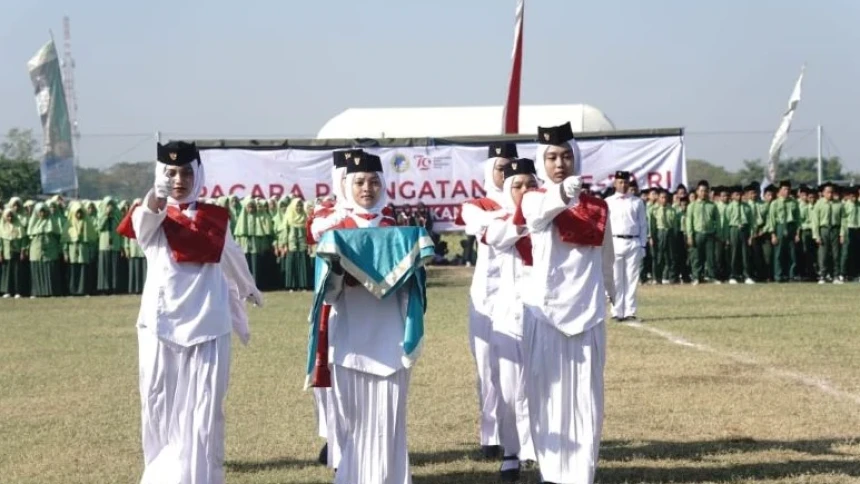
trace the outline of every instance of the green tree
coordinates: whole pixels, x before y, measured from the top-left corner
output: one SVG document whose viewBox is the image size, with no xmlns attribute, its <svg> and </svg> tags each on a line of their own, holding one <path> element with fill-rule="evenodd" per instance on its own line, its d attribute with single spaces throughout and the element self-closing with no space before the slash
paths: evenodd
<svg viewBox="0 0 860 484">
<path fill-rule="evenodd" d="M 739 178 L 737 174 L 729 171 L 723 167 L 715 165 L 707 161 L 698 159 L 687 159 L 687 172 L 688 180 L 691 184 L 695 184 L 702 180 L 706 180 L 712 185 L 733 185 L 739 183 Z"/>
<path fill-rule="evenodd" d="M 26 129 L 12 128 L 7 133 L 2 143 L 0 143 L 0 158 L 10 161 L 23 162 L 36 162 L 38 159 L 37 153 L 38 147 L 38 141 L 34 138 L 32 130 Z"/>
<path fill-rule="evenodd" d="M 34 138 L 31 130 L 23 130 L 15 128 L 9 130 L 0 145 L 0 198 L 7 199 L 13 196 L 30 197 L 36 197 L 41 191 L 39 165 L 37 159 L 38 142 Z"/>
</svg>

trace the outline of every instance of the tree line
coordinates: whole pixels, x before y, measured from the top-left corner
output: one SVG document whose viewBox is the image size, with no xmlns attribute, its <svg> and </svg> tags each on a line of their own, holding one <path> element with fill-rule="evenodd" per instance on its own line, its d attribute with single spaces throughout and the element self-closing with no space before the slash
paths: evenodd
<svg viewBox="0 0 860 484">
<path fill-rule="evenodd" d="M 13 196 L 36 198 L 41 195 L 39 168 L 39 144 L 31 130 L 12 128 L 0 145 L 0 199 L 5 200 Z M 108 195 L 123 199 L 131 199 L 139 197 L 151 187 L 153 176 L 153 161 L 121 161 L 107 168 L 78 168 L 79 198 L 88 199 L 99 199 Z M 688 180 L 693 184 L 702 179 L 708 180 L 713 185 L 740 185 L 762 180 L 766 171 L 765 163 L 760 160 L 745 160 L 742 168 L 736 171 L 730 171 L 723 167 L 701 159 L 687 159 Z M 816 185 L 817 179 L 817 159 L 810 157 L 798 157 L 781 160 L 778 170 L 778 179 L 789 179 L 798 184 Z M 846 171 L 839 157 L 823 158 L 822 171 L 825 180 L 853 183 L 857 175 Z"/>
</svg>

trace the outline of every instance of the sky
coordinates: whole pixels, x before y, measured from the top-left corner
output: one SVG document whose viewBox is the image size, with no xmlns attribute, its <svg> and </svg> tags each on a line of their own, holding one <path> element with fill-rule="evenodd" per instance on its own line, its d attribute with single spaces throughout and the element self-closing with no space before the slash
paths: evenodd
<svg viewBox="0 0 860 484">
<path fill-rule="evenodd" d="M 501 105 L 506 99 L 516 0 L 242 0 L 116 2 L 100 0 L 6 0 L 0 18 L 0 134 L 15 126 L 41 132 L 26 63 L 47 40 L 51 29 L 62 53 L 64 15 L 70 15 L 81 140 L 79 151 L 82 166 L 105 167 L 117 162 L 154 159 L 156 130 L 166 139 L 239 137 L 250 138 L 313 137 L 327 120 L 349 107 L 379 107 Z M 840 155 L 848 169 L 860 173 L 860 145 L 854 142 L 860 130 L 860 28 L 860 2 L 853 0 L 733 0 L 711 1 L 671 0 L 526 0 L 522 104 L 588 103 L 604 111 L 619 129 L 685 127 L 687 155 L 737 170 L 745 159 L 764 158 L 803 63 L 807 65 L 802 97 L 783 156 L 816 156 L 815 125 L 823 125 L 823 155 Z"/>
</svg>

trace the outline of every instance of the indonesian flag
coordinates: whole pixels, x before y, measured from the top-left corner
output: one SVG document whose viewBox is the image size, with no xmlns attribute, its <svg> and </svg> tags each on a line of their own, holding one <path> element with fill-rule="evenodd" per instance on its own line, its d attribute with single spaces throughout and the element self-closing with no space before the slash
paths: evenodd
<svg viewBox="0 0 860 484">
<path fill-rule="evenodd" d="M 766 178 L 769 178 L 770 182 L 774 182 L 776 178 L 776 166 L 779 160 L 782 148 L 787 138 L 788 133 L 790 129 L 794 113 L 801 98 L 801 91 L 802 83 L 805 71 L 805 65 L 804 65 L 794 87 L 793 91 L 789 100 L 788 107 L 782 118 L 782 121 L 774 135 L 769 151 L 768 172 Z"/>
<path fill-rule="evenodd" d="M 513 61 L 508 93 L 503 116 L 503 134 L 517 134 L 519 131 L 519 116 L 522 61 L 522 46 L 523 24 L 524 0 L 518 0 L 516 12 L 516 17 L 514 43 L 514 47 L 512 55 Z"/>
</svg>

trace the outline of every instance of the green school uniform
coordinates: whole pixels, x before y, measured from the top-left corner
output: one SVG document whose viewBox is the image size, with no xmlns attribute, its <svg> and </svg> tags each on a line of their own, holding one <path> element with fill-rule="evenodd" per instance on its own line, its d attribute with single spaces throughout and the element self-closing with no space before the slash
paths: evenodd
<svg viewBox="0 0 860 484">
<path fill-rule="evenodd" d="M 3 213 L 0 222 L 0 294 L 8 295 L 8 297 L 29 295 L 29 265 L 22 258 L 22 254 L 26 253 L 27 241 L 26 229 L 21 226 L 19 218 L 11 208 L 7 208 Z"/>
<path fill-rule="evenodd" d="M 860 205 L 856 200 L 850 201 L 846 199 L 842 203 L 842 215 L 840 229 L 841 252 L 840 259 L 840 274 L 846 278 L 855 278 L 858 274 L 858 248 L 860 248 Z"/>
<path fill-rule="evenodd" d="M 717 236 L 721 229 L 721 222 L 718 210 L 715 204 L 709 200 L 697 200 L 688 206 L 686 217 L 686 236 L 693 241 L 693 249 L 697 255 L 696 262 L 692 269 L 692 276 L 694 280 L 715 279 L 715 246 L 717 242 Z"/>
<path fill-rule="evenodd" d="M 741 201 L 733 201 L 727 204 L 724 214 L 724 223 L 727 231 L 728 251 L 728 269 L 730 278 L 736 280 L 745 280 L 751 277 L 750 247 L 751 231 L 755 218 L 752 205 Z"/>
<path fill-rule="evenodd" d="M 655 205 L 651 212 L 649 232 L 653 245 L 652 253 L 655 260 L 654 269 L 654 280 L 673 281 L 677 278 L 676 269 L 677 265 L 675 248 L 680 216 L 672 206 L 663 206 Z"/>
<path fill-rule="evenodd" d="M 812 230 L 813 239 L 818 243 L 818 255 L 819 275 L 820 279 L 837 276 L 839 270 L 838 265 L 840 257 L 839 235 L 842 217 L 842 205 L 834 201 L 828 201 L 822 198 L 815 205 L 811 210 Z"/>
<path fill-rule="evenodd" d="M 767 225 L 770 229 L 771 234 L 777 238 L 773 250 L 774 280 L 780 282 L 797 277 L 797 258 L 795 240 L 799 229 L 800 217 L 799 207 L 795 198 L 774 198 L 769 207 Z"/>
<path fill-rule="evenodd" d="M 39 203 L 34 206 L 33 215 L 28 226 L 29 252 L 31 279 L 31 297 L 43 297 L 60 296 L 64 294 L 62 276 L 60 271 L 59 262 L 61 255 L 61 229 L 55 218 L 51 217 L 49 210 L 45 204 Z"/>
<path fill-rule="evenodd" d="M 69 293 L 73 295 L 90 295 L 95 293 L 95 282 L 91 266 L 98 263 L 98 252 L 93 250 L 94 242 L 98 241 L 98 232 L 95 226 L 95 222 L 87 215 L 84 205 L 78 202 L 70 203 L 68 226 L 65 231 L 64 244 L 64 253 L 68 266 L 68 281 Z"/>
</svg>

